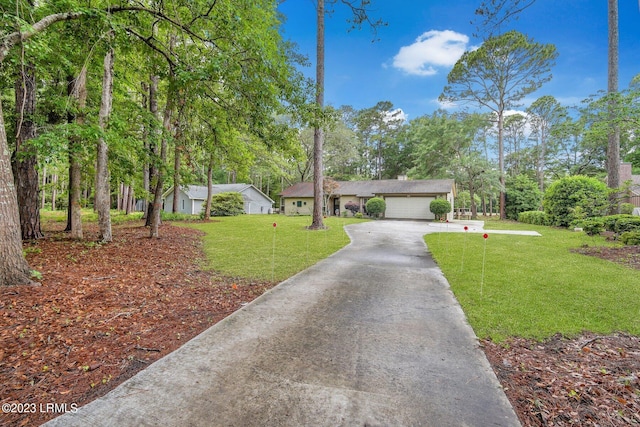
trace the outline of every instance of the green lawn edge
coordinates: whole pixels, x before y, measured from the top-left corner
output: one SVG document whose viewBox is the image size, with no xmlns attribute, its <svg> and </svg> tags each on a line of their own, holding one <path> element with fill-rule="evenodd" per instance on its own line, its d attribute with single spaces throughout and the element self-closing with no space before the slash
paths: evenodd
<svg viewBox="0 0 640 427">
<path fill-rule="evenodd" d="M 307 216 L 242 215 L 233 217 L 217 217 L 206 223 L 175 223 L 203 231 L 203 248 L 207 258 L 205 268 L 233 277 L 273 281 L 282 281 L 292 276 L 334 253 L 351 242 L 344 228 L 345 225 L 362 222 L 362 219 L 338 217 L 329 217 L 324 219 L 325 229 L 311 231 L 307 228 L 311 223 L 311 218 Z"/>
<path fill-rule="evenodd" d="M 586 331 L 602 334 L 622 332 L 640 336 L 640 275 L 636 270 L 604 260 L 571 251 L 584 245 L 599 246 L 609 244 L 599 237 L 590 237 L 582 233 L 562 229 L 509 222 L 486 222 L 488 239 L 477 233 L 443 233 L 429 234 L 424 237 L 428 249 L 443 272 L 477 336 L 499 342 L 511 337 L 519 337 L 542 340 L 558 334 L 568 337 L 574 337 Z M 493 234 L 492 229 L 529 230 L 538 231 L 542 237 Z"/>
</svg>

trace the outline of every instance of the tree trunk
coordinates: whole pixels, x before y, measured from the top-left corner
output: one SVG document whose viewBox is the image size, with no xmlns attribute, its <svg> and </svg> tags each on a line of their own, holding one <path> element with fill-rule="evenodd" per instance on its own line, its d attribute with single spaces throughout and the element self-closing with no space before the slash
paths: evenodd
<svg viewBox="0 0 640 427">
<path fill-rule="evenodd" d="M 36 98 L 36 90 L 35 67 L 31 63 L 22 68 L 16 81 L 15 94 L 16 102 L 17 132 L 15 156 L 13 167 L 18 203 L 22 240 L 40 239 L 44 237 L 41 229 L 39 201 L 39 179 L 36 167 L 37 160 L 35 151 L 26 145 L 28 141 L 36 137 L 36 125 L 33 120 L 35 114 Z"/>
<path fill-rule="evenodd" d="M 314 203 L 311 229 L 319 229 L 324 228 L 322 209 L 323 195 L 323 148 L 324 132 L 317 116 L 314 131 Z M 317 52 L 316 75 L 316 102 L 318 110 L 322 109 L 324 104 L 324 72 L 325 46 L 324 27 L 325 17 L 324 0 L 318 0 L 317 5 Z"/>
<path fill-rule="evenodd" d="M 541 144 L 540 149 L 539 159 L 538 182 L 540 191 L 544 193 L 544 172 L 546 165 L 546 147 L 547 143 L 546 139 L 547 139 L 546 125 L 541 125 L 541 135 L 540 140 Z"/>
<path fill-rule="evenodd" d="M 108 146 L 103 135 L 98 139 L 97 148 L 96 184 L 96 208 L 98 215 L 99 234 L 98 239 L 102 242 L 107 243 L 112 241 L 112 235 L 110 213 L 110 190 L 108 162 Z M 101 106 L 99 113 L 99 124 L 103 133 L 106 132 L 107 124 L 110 116 L 112 104 L 114 50 L 110 49 L 105 56 L 104 61 L 104 69 Z"/>
<path fill-rule="evenodd" d="M 618 27 L 618 0 L 608 0 L 608 94 L 613 97 L 608 101 L 610 128 L 608 137 L 607 154 L 607 181 L 609 189 L 615 189 L 620 187 L 620 178 L 619 174 L 620 164 L 620 132 L 618 124 L 615 122 L 616 118 L 616 105 L 617 101 L 614 97 L 618 90 L 618 46 L 619 42 Z M 619 213 L 620 209 L 617 192 L 612 192 L 610 196 L 612 214 Z"/>
<path fill-rule="evenodd" d="M 129 193 L 127 207 L 124 214 L 129 215 L 135 208 L 135 194 L 133 185 L 129 185 Z"/>
<path fill-rule="evenodd" d="M 20 227 L 20 220 L 18 207 L 17 194 L 12 171 L 1 101 L 0 99 L 0 286 L 32 284 L 30 269 L 23 254 Z"/>
<path fill-rule="evenodd" d="M 153 212 L 153 200 L 155 197 L 155 190 L 158 172 L 157 161 L 158 152 L 157 151 L 157 137 L 159 137 L 162 132 L 157 129 L 158 109 L 157 95 L 159 78 L 156 74 L 150 77 L 151 84 L 149 86 L 149 111 L 154 119 L 151 122 L 149 133 L 150 137 L 149 148 L 150 165 L 149 170 L 149 186 L 148 203 L 146 213 L 146 219 L 145 226 L 151 227 Z"/>
<path fill-rule="evenodd" d="M 474 182 L 476 178 L 472 173 L 469 173 L 469 191 L 470 197 L 471 219 L 476 221 L 477 217 L 477 206 L 475 200 L 475 189 Z"/>
<path fill-rule="evenodd" d="M 500 219 L 504 220 L 506 217 L 505 203 L 506 203 L 505 183 L 504 166 L 504 121 L 503 112 L 501 109 L 498 113 L 498 140 L 499 162 L 499 181 L 500 185 L 499 202 L 499 211 Z"/>
<path fill-rule="evenodd" d="M 44 210 L 46 203 L 46 193 L 44 190 L 46 183 L 47 175 L 46 171 L 47 173 L 46 164 L 43 168 L 42 181 L 41 200 L 41 204 L 40 208 Z"/>
<path fill-rule="evenodd" d="M 145 159 L 143 163 L 143 193 L 145 198 L 149 194 L 150 184 L 149 180 L 150 178 L 150 163 L 148 160 L 150 149 L 150 128 L 148 125 L 143 128 L 143 149 Z M 148 94 L 150 89 L 148 85 L 144 82 L 141 83 L 142 93 L 142 108 L 145 110 L 149 108 L 148 103 Z M 146 209 L 143 207 L 144 212 L 143 219 L 146 219 Z"/>
<path fill-rule="evenodd" d="M 69 140 L 69 194 L 68 217 L 67 230 L 70 234 L 72 239 L 83 239 L 83 234 L 81 216 L 81 205 L 82 189 L 81 174 L 80 153 L 82 149 L 82 142 L 79 138 L 74 136 Z M 82 126 L 85 122 L 84 110 L 86 106 L 87 90 L 86 85 L 87 69 L 83 67 L 74 83 L 71 78 L 69 83 L 70 95 L 76 98 L 79 112 L 75 120 L 78 125 Z"/>
<path fill-rule="evenodd" d="M 180 181 L 181 154 L 181 147 L 179 146 L 180 142 L 176 140 L 176 146 L 174 152 L 174 163 L 173 186 L 173 197 L 172 212 L 175 213 L 179 212 L 179 189 L 181 184 Z"/>
<path fill-rule="evenodd" d="M 207 170 L 207 198 L 205 202 L 204 220 L 210 220 L 211 212 L 211 207 L 213 187 L 213 176 L 214 158 L 213 149 L 210 155 Z"/>
<path fill-rule="evenodd" d="M 161 166 L 157 171 L 156 183 L 153 202 L 153 206 L 151 218 L 150 235 L 151 238 L 159 238 L 159 227 L 161 219 L 160 216 L 162 208 L 162 198 L 164 178 L 164 172 Z M 167 154 L 168 136 L 171 131 L 171 123 L 173 107 L 173 94 L 170 89 L 167 97 L 167 101 L 164 114 L 163 125 L 165 132 L 161 139 L 160 160 L 160 164 L 164 165 L 166 162 Z"/>
<path fill-rule="evenodd" d="M 54 183 L 52 190 L 52 211 L 55 211 L 56 209 L 57 190 L 57 186 L 58 178 L 57 174 L 54 174 L 52 178 L 52 182 Z"/>
</svg>

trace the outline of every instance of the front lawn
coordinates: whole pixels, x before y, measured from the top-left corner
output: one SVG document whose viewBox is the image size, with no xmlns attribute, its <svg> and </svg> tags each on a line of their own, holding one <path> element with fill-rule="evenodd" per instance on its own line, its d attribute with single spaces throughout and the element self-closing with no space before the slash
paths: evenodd
<svg viewBox="0 0 640 427">
<path fill-rule="evenodd" d="M 608 261 L 576 253 L 571 250 L 586 245 L 605 245 L 605 239 L 588 237 L 583 233 L 554 228 L 506 222 L 487 222 L 485 228 L 535 230 L 543 237 L 492 234 L 488 229 L 486 242 L 481 234 L 445 233 L 425 235 L 427 245 L 450 284 L 478 337 L 501 341 L 508 337 L 546 339 L 557 333 L 574 337 L 584 331 L 605 334 L 620 331 L 640 335 L 640 304 L 637 299 L 640 288 L 640 276 L 637 271 Z"/>
<path fill-rule="evenodd" d="M 344 225 L 364 221 L 360 219 L 335 217 L 324 218 L 324 222 L 327 228 L 323 230 L 310 230 L 306 228 L 311 222 L 311 217 L 305 216 L 292 217 L 277 215 L 240 215 L 242 216 L 214 218 L 208 223 L 184 224 L 203 231 L 207 234 L 203 239 L 204 250 L 208 259 L 207 268 L 217 271 L 226 275 L 280 281 L 290 277 L 332 254 L 349 243 L 349 238 L 343 229 Z"/>
</svg>

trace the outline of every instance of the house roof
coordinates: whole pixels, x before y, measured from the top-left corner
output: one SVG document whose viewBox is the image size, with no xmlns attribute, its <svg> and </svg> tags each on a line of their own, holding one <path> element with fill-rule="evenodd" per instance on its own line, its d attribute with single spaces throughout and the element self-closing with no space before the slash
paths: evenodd
<svg viewBox="0 0 640 427">
<path fill-rule="evenodd" d="M 289 198 L 293 198 L 298 197 L 298 198 L 309 197 L 313 197 L 313 182 L 301 182 L 296 184 L 284 190 L 280 193 L 281 197 Z"/>
<path fill-rule="evenodd" d="M 244 199 L 248 201 L 256 201 L 256 198 L 251 197 L 247 191 L 248 189 L 253 188 L 266 199 L 272 203 L 276 203 L 257 188 L 251 184 L 237 183 L 239 184 L 214 184 L 212 187 L 212 194 L 216 194 L 224 192 L 237 192 L 242 194 Z M 181 188 L 190 200 L 206 200 L 207 194 L 207 186 L 188 185 Z M 165 197 L 173 191 L 173 187 L 165 193 L 163 197 Z"/>
<path fill-rule="evenodd" d="M 372 197 L 376 195 L 392 195 L 397 194 L 401 195 L 416 194 L 442 194 L 451 192 L 454 188 L 454 179 L 441 179 L 439 180 L 385 180 L 363 181 L 337 181 L 338 187 L 331 193 L 335 195 L 354 195 L 358 197 Z M 294 185 L 281 192 L 280 195 L 285 198 L 305 197 L 313 197 L 313 182 L 302 182 Z"/>
</svg>

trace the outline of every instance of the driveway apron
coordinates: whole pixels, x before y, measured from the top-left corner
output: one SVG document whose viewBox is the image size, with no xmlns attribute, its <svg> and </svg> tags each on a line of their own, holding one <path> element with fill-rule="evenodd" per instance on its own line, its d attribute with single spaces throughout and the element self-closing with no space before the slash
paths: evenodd
<svg viewBox="0 0 640 427">
<path fill-rule="evenodd" d="M 79 409 L 49 422 L 48 426 L 433 426 L 516 426 L 520 425 L 447 282 L 427 251 L 422 235 L 434 231 L 427 223 L 410 221 L 376 221 L 347 226 L 352 243 L 337 253 L 289 279 L 130 379 L 105 396 Z"/>
</svg>

